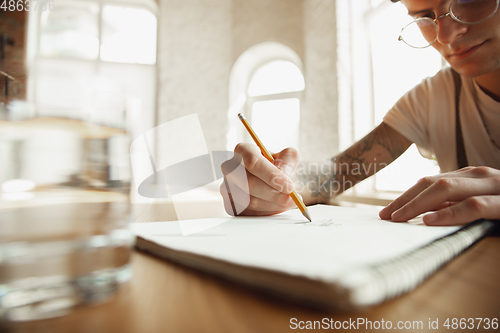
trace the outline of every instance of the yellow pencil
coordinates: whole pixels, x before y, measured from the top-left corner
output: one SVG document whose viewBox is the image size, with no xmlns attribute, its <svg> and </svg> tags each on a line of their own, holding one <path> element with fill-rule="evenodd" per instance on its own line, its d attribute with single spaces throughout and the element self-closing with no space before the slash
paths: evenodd
<svg viewBox="0 0 500 333">
<path fill-rule="evenodd" d="M 243 114 L 239 112 L 238 116 L 241 121 L 256 144 L 260 149 L 264 157 L 274 164 L 274 158 L 265 147 L 256 134 L 252 128 Z M 312 221 L 309 213 L 307 208 L 294 189 L 290 195 L 290 196 L 301 212 L 309 221 Z"/>
</svg>

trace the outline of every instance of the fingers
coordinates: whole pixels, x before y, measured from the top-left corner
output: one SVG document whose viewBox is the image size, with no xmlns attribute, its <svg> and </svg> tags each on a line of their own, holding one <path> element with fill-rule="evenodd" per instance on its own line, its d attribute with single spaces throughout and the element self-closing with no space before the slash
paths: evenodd
<svg viewBox="0 0 500 333">
<path fill-rule="evenodd" d="M 461 202 L 433 213 L 428 214 L 423 216 L 423 222 L 428 225 L 440 226 L 457 225 L 465 224 L 481 218 L 490 219 L 500 219 L 500 196 L 496 195 L 484 196 L 471 197 Z"/>
<path fill-rule="evenodd" d="M 457 204 L 457 202 L 452 202 L 449 201 L 445 202 L 440 205 L 433 210 L 436 211 L 437 211 L 451 206 Z"/>
<path fill-rule="evenodd" d="M 500 170 L 489 167 L 484 166 L 474 167 L 469 166 L 455 171 L 453 172 L 442 174 L 444 176 L 452 176 L 456 175 L 461 177 L 476 178 L 490 178 L 498 176 L 500 176 Z"/>
<path fill-rule="evenodd" d="M 391 215 L 412 200 L 423 191 L 434 183 L 434 177 L 425 177 L 420 179 L 416 184 L 406 191 L 400 196 L 379 212 L 380 219 L 391 219 Z"/>
<path fill-rule="evenodd" d="M 398 222 L 406 221 L 426 212 L 435 211 L 422 217 L 425 223 L 431 225 L 454 225 L 467 223 L 481 218 L 500 219 L 500 170 L 487 167 L 468 167 L 456 171 L 432 177 L 425 177 L 380 212 L 380 217 Z"/>
<path fill-rule="evenodd" d="M 236 205 L 231 192 L 229 189 L 229 186 L 226 179 L 224 179 L 219 189 L 220 192 L 224 200 L 223 199 L 224 206 L 226 213 L 232 216 L 234 216 L 238 215 L 238 211 L 236 207 Z"/>
<path fill-rule="evenodd" d="M 270 215 L 282 212 L 296 207 L 289 195 L 293 190 L 293 184 L 290 178 L 293 174 L 298 160 L 298 153 L 293 149 L 286 149 L 276 155 L 275 165 L 267 160 L 261 153 L 257 146 L 250 144 L 238 144 L 235 149 L 235 157 L 221 165 L 224 176 L 224 181 L 220 188 L 220 192 L 224 199 L 224 206 L 227 213 L 231 215 Z M 243 169 L 243 173 L 233 171 Z"/>
<path fill-rule="evenodd" d="M 277 154 L 272 155 L 275 159 L 274 165 L 285 173 L 288 177 L 292 178 L 294 174 L 300 158 L 297 150 L 293 148 L 287 148 Z"/>
<path fill-rule="evenodd" d="M 450 190 L 453 188 L 453 194 L 457 195 L 458 200 L 462 200 L 473 195 L 483 195 L 491 193 L 492 191 L 482 192 L 481 188 L 477 188 L 473 186 L 479 192 L 470 191 L 468 194 L 461 189 L 448 186 L 447 179 L 451 180 L 468 179 L 477 180 L 481 179 L 488 180 L 494 179 L 500 176 L 500 170 L 488 167 L 466 167 L 455 171 L 429 177 L 425 177 L 421 179 L 412 187 L 386 207 L 380 211 L 379 216 L 383 219 L 392 219 L 396 218 L 397 221 L 403 220 L 409 214 L 404 214 L 405 210 L 401 213 L 397 213 L 394 217 L 394 213 L 399 210 L 413 200 L 425 190 L 431 186 L 437 183 L 437 191 Z M 425 204 L 428 210 L 436 209 L 443 201 L 436 202 L 434 197 L 427 197 L 434 202 L 434 207 L 429 203 Z M 417 202 L 424 199 L 422 195 Z M 410 210 L 412 211 L 416 209 L 416 208 Z"/>
<path fill-rule="evenodd" d="M 396 222 L 406 221 L 415 217 L 422 213 L 436 209 L 441 205 L 447 201 L 458 202 L 474 196 L 497 194 L 497 186 L 493 180 L 486 178 L 482 179 L 466 178 L 443 178 L 436 181 L 416 196 L 402 207 L 391 214 L 391 219 Z"/>
<path fill-rule="evenodd" d="M 226 212 L 230 215 L 270 215 L 280 213 L 295 207 L 295 205 L 291 197 L 275 190 L 269 192 L 270 196 L 275 195 L 275 197 L 269 200 L 265 200 L 251 195 L 245 191 L 236 186 L 229 186 L 227 180 L 224 180 L 220 188 L 220 192 L 224 199 L 224 205 Z"/>
<path fill-rule="evenodd" d="M 246 208 L 256 209 L 265 202 L 269 203 L 262 207 L 263 209 L 272 210 L 279 209 L 279 207 L 289 207 L 293 202 L 289 195 L 273 189 L 268 186 L 254 176 L 248 174 L 249 180 L 249 185 L 246 189 L 238 186 L 234 183 L 230 183 L 226 178 L 221 185 L 220 190 L 221 194 L 229 193 L 231 196 L 233 201 L 240 205 L 244 204 Z M 250 184 L 263 183 L 260 185 L 252 185 Z"/>
<path fill-rule="evenodd" d="M 473 169 L 472 167 L 467 167 L 451 172 L 434 176 L 430 176 L 422 178 L 413 186 L 408 190 L 386 207 L 380 211 L 379 216 L 383 219 L 390 219 L 393 213 L 398 210 L 412 200 L 423 191 L 440 179 L 449 178 L 457 178 L 470 176 L 470 174 Z"/>
<path fill-rule="evenodd" d="M 293 191 L 293 184 L 291 179 L 284 172 L 277 168 L 262 155 L 259 148 L 257 146 L 248 144 L 238 144 L 235 149 L 235 152 L 241 155 L 243 160 L 244 165 L 248 172 L 266 184 L 270 187 L 283 193 L 288 194 Z M 261 186 L 261 182 L 257 182 L 254 184 L 248 184 L 254 186 Z"/>
</svg>

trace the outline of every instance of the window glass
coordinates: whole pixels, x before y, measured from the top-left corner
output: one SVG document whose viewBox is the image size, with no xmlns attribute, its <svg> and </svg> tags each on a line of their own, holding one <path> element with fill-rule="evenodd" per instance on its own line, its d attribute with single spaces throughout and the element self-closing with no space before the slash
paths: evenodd
<svg viewBox="0 0 500 333">
<path fill-rule="evenodd" d="M 31 20 L 36 26 L 32 32 L 38 36 L 38 43 L 30 43 L 34 55 L 30 98 L 36 106 L 38 114 L 44 116 L 68 117 L 75 119 L 89 119 L 106 126 L 121 128 L 129 126 L 132 134 L 154 125 L 154 111 L 156 87 L 156 56 L 157 20 L 155 14 L 156 3 L 152 0 L 124 0 L 119 6 L 110 1 L 84 0 L 57 0 L 56 7 L 48 11 L 37 11 L 30 13 Z"/>
<path fill-rule="evenodd" d="M 432 46 L 425 49 L 415 49 L 397 40 L 402 27 L 412 20 L 408 15 L 405 7 L 400 2 L 386 7 L 371 18 L 369 23 L 370 39 L 372 47 L 372 51 L 375 111 L 375 122 L 379 123 L 387 112 L 397 100 L 426 77 L 435 75 L 441 69 L 441 56 Z"/>
<path fill-rule="evenodd" d="M 371 0 L 371 5 L 372 7 L 376 7 L 382 4 L 384 2 L 389 0 Z"/>
<path fill-rule="evenodd" d="M 442 65 L 441 57 L 437 51 L 431 47 L 424 49 L 415 49 L 397 40 L 402 27 L 412 20 L 407 14 L 407 9 L 400 3 L 385 6 L 370 17 L 369 23 L 370 39 L 372 51 L 374 102 L 375 123 L 380 123 L 387 112 L 406 92 L 422 81 L 423 78 L 435 75 L 440 69 Z M 389 166 L 376 175 L 376 189 L 380 191 L 404 191 L 416 182 L 419 178 L 438 173 L 439 169 L 436 161 L 423 159 L 414 145 L 406 153 Z"/>
<path fill-rule="evenodd" d="M 126 63 L 153 64 L 156 62 L 156 38 L 157 24 L 156 17 L 149 11 L 143 9 L 129 8 L 107 5 L 103 7 L 102 16 L 102 21 L 101 60 L 108 61 Z"/>
<path fill-rule="evenodd" d="M 275 61 L 272 61 L 262 66 L 256 71 L 251 80 L 248 90 L 248 96 L 258 96 L 282 93 L 288 92 L 301 91 L 305 89 L 305 84 L 303 76 L 299 68 L 294 64 L 288 61 L 279 60 Z"/>
<path fill-rule="evenodd" d="M 253 102 L 251 113 L 252 124 L 261 141 L 265 143 L 267 149 L 273 152 L 278 152 L 287 147 L 298 147 L 298 140 L 300 113 L 300 102 L 298 98 L 285 99 Z"/>
<path fill-rule="evenodd" d="M 85 59 L 97 59 L 99 44 L 98 31 L 98 19 L 99 7 L 96 3 L 88 2 L 77 2 L 79 1 L 65 2 L 60 1 L 53 10 L 43 12 L 41 17 L 40 54 L 44 56 L 53 57 L 67 57 Z"/>
</svg>

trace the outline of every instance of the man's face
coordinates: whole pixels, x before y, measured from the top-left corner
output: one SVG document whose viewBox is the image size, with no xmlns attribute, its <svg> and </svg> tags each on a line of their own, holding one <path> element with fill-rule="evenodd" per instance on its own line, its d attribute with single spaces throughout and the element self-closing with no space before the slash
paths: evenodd
<svg viewBox="0 0 500 333">
<path fill-rule="evenodd" d="M 474 25 L 466 25 L 456 22 L 449 16 L 442 18 L 437 21 L 438 27 L 438 39 L 432 46 L 441 53 L 441 54 L 455 70 L 464 75 L 471 77 L 477 77 L 500 69 L 500 9 L 492 18 L 482 23 Z M 407 8 L 409 13 L 419 13 L 414 17 L 430 17 L 435 18 L 448 12 L 451 1 L 447 0 L 400 0 Z"/>
</svg>

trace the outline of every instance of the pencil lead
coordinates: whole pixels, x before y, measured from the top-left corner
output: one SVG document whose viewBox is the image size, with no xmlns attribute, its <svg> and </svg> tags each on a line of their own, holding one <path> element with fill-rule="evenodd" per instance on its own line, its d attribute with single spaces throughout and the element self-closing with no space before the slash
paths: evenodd
<svg viewBox="0 0 500 333">
<path fill-rule="evenodd" d="M 304 210 L 303 214 L 311 223 L 312 221 L 312 220 L 310 216 L 309 212 L 306 208 L 306 210 Z"/>
</svg>

